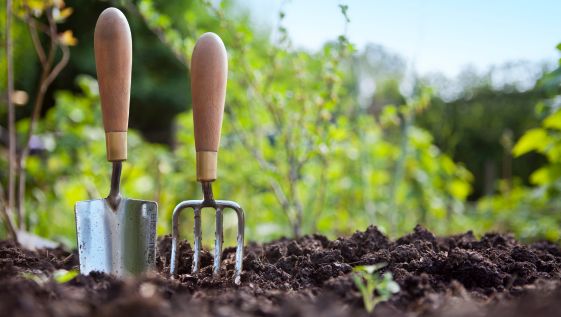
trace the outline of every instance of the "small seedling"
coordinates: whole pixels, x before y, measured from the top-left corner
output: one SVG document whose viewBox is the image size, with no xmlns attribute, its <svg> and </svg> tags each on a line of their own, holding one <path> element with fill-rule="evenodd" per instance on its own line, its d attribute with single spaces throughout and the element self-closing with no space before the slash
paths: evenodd
<svg viewBox="0 0 561 317">
<path fill-rule="evenodd" d="M 400 290 L 399 285 L 394 281 L 391 273 L 387 272 L 381 275 L 377 271 L 386 266 L 385 262 L 368 266 L 358 266 L 354 268 L 354 273 L 353 277 L 355 284 L 361 293 L 365 308 L 368 312 L 372 312 L 377 304 L 388 299 Z"/>
<path fill-rule="evenodd" d="M 67 270 L 61 269 L 53 272 L 52 279 L 56 282 L 60 284 L 66 283 L 74 278 L 78 275 L 78 270 Z M 24 272 L 19 275 L 24 278 L 35 282 L 41 286 L 49 281 L 49 277 L 45 275 L 41 275 L 28 272 Z"/>
<path fill-rule="evenodd" d="M 79 273 L 77 270 L 65 270 L 61 269 L 56 271 L 53 274 L 53 278 L 57 283 L 62 284 L 67 282 L 75 278 Z"/>
</svg>

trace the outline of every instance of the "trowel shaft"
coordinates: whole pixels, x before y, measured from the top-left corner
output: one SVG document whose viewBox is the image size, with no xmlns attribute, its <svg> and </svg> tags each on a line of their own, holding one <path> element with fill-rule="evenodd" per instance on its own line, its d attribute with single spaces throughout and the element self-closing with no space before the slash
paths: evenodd
<svg viewBox="0 0 561 317">
<path fill-rule="evenodd" d="M 120 188 L 120 184 L 122 168 L 122 161 L 116 161 L 112 163 L 112 170 L 111 183 L 110 192 L 106 199 L 113 209 L 117 209 L 121 199 Z"/>
</svg>

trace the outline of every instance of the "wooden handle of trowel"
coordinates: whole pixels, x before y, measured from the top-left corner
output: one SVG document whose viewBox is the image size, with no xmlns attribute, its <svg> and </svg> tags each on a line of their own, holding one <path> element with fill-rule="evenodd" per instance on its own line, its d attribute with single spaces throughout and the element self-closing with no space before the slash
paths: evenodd
<svg viewBox="0 0 561 317">
<path fill-rule="evenodd" d="M 132 62 L 132 42 L 130 29 L 126 18 L 122 12 L 115 8 L 108 8 L 102 12 L 97 21 L 95 28 L 94 40 L 95 60 L 101 101 L 103 121 L 106 137 L 107 159 L 112 162 L 127 160 L 127 137 L 129 110 L 131 78 Z"/>
<path fill-rule="evenodd" d="M 198 40 L 193 51 L 191 63 L 191 88 L 193 107 L 193 113 L 197 168 L 197 181 L 214 181 L 217 177 L 217 154 L 219 146 L 226 91 L 228 63 L 226 49 L 220 37 L 213 33 L 205 33 Z"/>
</svg>

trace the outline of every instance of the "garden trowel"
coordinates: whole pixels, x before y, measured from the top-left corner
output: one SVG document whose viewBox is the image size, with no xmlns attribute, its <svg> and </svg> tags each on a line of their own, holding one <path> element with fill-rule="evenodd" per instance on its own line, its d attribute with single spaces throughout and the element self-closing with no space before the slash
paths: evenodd
<svg viewBox="0 0 561 317">
<path fill-rule="evenodd" d="M 127 137 L 132 63 L 132 43 L 129 25 L 122 12 L 114 8 L 109 8 L 102 12 L 98 19 L 95 29 L 94 42 L 95 57 L 102 111 L 106 140 L 107 158 L 113 165 L 110 194 L 107 198 L 77 202 L 75 207 L 80 270 L 82 274 L 98 271 L 119 276 L 136 275 L 153 267 L 155 262 L 155 248 L 157 213 L 157 203 L 150 201 L 128 199 L 120 195 L 120 181 L 122 164 L 127 158 Z"/>
</svg>

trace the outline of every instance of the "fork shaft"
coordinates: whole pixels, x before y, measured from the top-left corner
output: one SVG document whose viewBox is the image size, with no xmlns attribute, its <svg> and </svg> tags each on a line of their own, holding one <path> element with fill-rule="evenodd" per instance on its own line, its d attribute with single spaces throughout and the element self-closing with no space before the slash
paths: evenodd
<svg viewBox="0 0 561 317">
<path fill-rule="evenodd" d="M 215 207 L 215 202 L 214 200 L 212 186 L 212 182 L 208 181 L 202 181 L 201 183 L 203 194 L 203 205 L 206 207 Z"/>
</svg>

